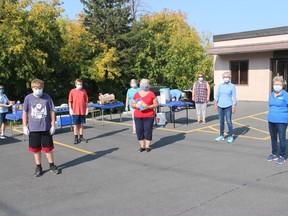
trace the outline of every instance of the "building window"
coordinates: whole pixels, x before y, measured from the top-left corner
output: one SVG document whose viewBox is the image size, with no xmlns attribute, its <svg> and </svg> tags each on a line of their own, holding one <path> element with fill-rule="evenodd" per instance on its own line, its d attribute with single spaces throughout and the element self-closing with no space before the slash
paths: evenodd
<svg viewBox="0 0 288 216">
<path fill-rule="evenodd" d="M 240 85 L 247 85 L 248 83 L 248 64 L 249 62 L 245 60 L 246 61 L 230 61 L 230 68 L 232 76 L 232 83 Z"/>
</svg>

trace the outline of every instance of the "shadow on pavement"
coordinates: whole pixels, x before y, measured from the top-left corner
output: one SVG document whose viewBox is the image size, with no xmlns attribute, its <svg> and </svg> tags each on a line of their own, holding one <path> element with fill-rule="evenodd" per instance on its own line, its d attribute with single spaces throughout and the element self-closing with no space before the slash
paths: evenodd
<svg viewBox="0 0 288 216">
<path fill-rule="evenodd" d="M 118 150 L 120 148 L 111 148 L 109 149 L 95 152 L 95 155 L 91 155 L 91 154 L 80 157 L 65 163 L 58 166 L 61 170 L 71 167 L 76 166 L 80 164 L 92 161 L 104 156 L 108 154 L 114 153 L 113 152 Z"/>
<path fill-rule="evenodd" d="M 163 137 L 159 140 L 152 144 L 151 147 L 154 149 L 160 148 L 174 143 L 181 140 L 185 139 L 185 134 L 187 133 L 180 133 L 175 135 Z"/>
<path fill-rule="evenodd" d="M 239 137 L 237 136 L 244 135 L 250 131 L 250 128 L 246 126 L 244 126 L 240 127 L 234 128 L 234 139 L 236 139 Z"/>
<path fill-rule="evenodd" d="M 101 138 L 114 135 L 118 133 L 120 133 L 124 131 L 129 130 L 128 128 L 125 128 L 120 130 L 114 131 L 113 131 L 99 135 L 95 137 L 87 139 L 89 141 L 94 139 Z"/>
</svg>

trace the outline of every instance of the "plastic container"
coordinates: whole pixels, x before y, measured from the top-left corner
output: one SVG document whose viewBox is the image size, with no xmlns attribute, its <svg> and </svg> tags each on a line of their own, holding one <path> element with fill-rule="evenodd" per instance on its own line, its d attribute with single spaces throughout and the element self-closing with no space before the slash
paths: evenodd
<svg viewBox="0 0 288 216">
<path fill-rule="evenodd" d="M 164 126 L 165 125 L 167 121 L 165 113 L 157 113 L 156 118 L 156 122 L 158 126 Z"/>
<path fill-rule="evenodd" d="M 56 118 L 56 122 L 57 126 L 61 126 L 60 127 L 69 125 L 70 126 L 72 124 L 70 115 L 63 115 L 61 116 L 57 116 Z"/>
<path fill-rule="evenodd" d="M 13 114 L 17 114 L 17 105 L 15 103 L 12 107 L 12 112 Z"/>
<path fill-rule="evenodd" d="M 170 88 L 161 88 L 160 90 L 161 104 L 165 104 L 170 102 Z"/>
</svg>

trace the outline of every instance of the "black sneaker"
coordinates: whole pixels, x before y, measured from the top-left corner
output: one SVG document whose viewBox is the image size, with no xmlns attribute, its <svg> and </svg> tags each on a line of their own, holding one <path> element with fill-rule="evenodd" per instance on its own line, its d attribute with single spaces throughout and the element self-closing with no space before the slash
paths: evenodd
<svg viewBox="0 0 288 216">
<path fill-rule="evenodd" d="M 74 144 L 78 144 L 79 143 L 79 139 L 77 138 L 74 139 Z"/>
<path fill-rule="evenodd" d="M 86 138 L 81 137 L 79 140 L 79 142 L 86 143 L 88 143 L 88 140 L 84 139 Z"/>
<path fill-rule="evenodd" d="M 138 152 L 142 152 L 145 151 L 145 148 L 139 148 Z"/>
<path fill-rule="evenodd" d="M 56 165 L 52 165 L 54 166 L 50 166 L 50 171 L 54 174 L 56 175 L 61 173 L 61 172 Z"/>
<path fill-rule="evenodd" d="M 35 173 L 35 177 L 41 177 L 43 174 L 42 167 L 36 166 L 36 169 L 34 175 Z"/>
<path fill-rule="evenodd" d="M 146 148 L 146 152 L 150 152 L 151 150 L 151 148 Z"/>
</svg>

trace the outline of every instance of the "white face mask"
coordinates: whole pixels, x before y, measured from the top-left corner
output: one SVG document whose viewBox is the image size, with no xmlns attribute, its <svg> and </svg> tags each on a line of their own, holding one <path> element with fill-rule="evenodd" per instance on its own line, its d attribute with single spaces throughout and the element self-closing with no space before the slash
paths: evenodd
<svg viewBox="0 0 288 216">
<path fill-rule="evenodd" d="M 224 78 L 223 79 L 224 83 L 229 83 L 230 82 L 230 78 L 226 78 L 228 77 Z"/>
<path fill-rule="evenodd" d="M 203 77 L 199 77 L 198 79 L 199 81 L 203 81 Z"/>
<path fill-rule="evenodd" d="M 77 84 L 76 87 L 78 90 L 82 89 L 82 84 Z"/>
<path fill-rule="evenodd" d="M 136 88 L 137 86 L 137 84 L 136 83 L 132 83 L 130 86 L 133 88 Z"/>
</svg>

